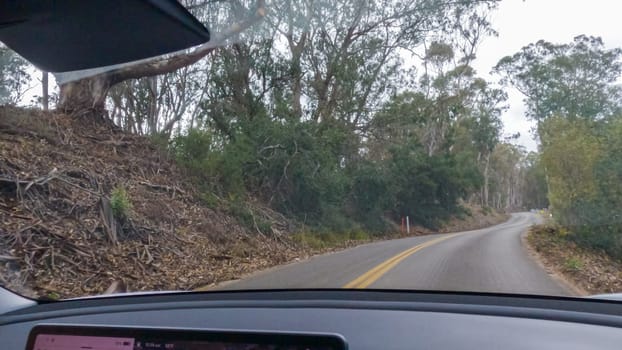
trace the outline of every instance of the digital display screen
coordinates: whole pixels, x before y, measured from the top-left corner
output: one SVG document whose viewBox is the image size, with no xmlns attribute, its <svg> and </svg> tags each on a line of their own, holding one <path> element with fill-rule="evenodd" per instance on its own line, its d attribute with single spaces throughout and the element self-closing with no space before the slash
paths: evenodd
<svg viewBox="0 0 622 350">
<path fill-rule="evenodd" d="M 159 329 L 104 327 L 72 326 L 36 326 L 31 332 L 26 350 L 281 350 L 346 350 L 346 344 L 339 336 L 330 335 L 238 332 Z"/>
</svg>

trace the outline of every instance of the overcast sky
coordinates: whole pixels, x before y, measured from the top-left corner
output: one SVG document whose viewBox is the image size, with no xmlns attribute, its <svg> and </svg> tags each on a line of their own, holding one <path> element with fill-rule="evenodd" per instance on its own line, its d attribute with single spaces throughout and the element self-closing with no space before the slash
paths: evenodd
<svg viewBox="0 0 622 350">
<path fill-rule="evenodd" d="M 513 54 L 525 46 L 541 39 L 556 43 L 568 43 L 576 36 L 583 34 L 602 37 L 607 47 L 622 47 L 622 0 L 503 0 L 500 4 L 499 9 L 492 15 L 492 24 L 499 34 L 497 38 L 487 38 L 481 46 L 478 52 L 478 57 L 473 65 L 481 76 L 497 81 L 498 77 L 489 75 L 492 68 L 502 57 Z M 530 131 L 533 124 L 524 117 L 525 108 L 522 102 L 522 96 L 517 91 L 507 90 L 510 97 L 509 102 L 510 108 L 503 116 L 506 135 L 520 132 L 521 137 L 517 142 L 523 145 L 529 150 L 536 150 L 537 146 Z"/>
</svg>

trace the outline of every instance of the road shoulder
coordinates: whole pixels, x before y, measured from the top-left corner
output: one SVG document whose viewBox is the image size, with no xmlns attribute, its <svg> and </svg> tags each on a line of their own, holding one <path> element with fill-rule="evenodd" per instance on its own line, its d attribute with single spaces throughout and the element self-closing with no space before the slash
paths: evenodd
<svg viewBox="0 0 622 350">
<path fill-rule="evenodd" d="M 571 241 L 560 237 L 554 232 L 547 230 L 545 226 L 534 226 L 522 236 L 523 245 L 536 262 L 541 265 L 550 276 L 576 294 L 580 296 L 585 296 L 597 294 L 616 293 L 622 291 L 622 264 L 615 261 L 603 253 L 579 247 Z"/>
</svg>

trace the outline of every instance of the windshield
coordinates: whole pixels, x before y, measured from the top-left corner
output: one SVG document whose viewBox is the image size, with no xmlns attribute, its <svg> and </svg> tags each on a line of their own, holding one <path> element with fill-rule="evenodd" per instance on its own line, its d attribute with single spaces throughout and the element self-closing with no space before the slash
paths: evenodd
<svg viewBox="0 0 622 350">
<path fill-rule="evenodd" d="M 210 42 L 165 55 L 116 65 L 69 72 L 42 72 L 7 46 L 0 45 L 0 247 L 0 285 L 34 298 L 60 299 L 123 292 L 296 288 L 366 288 L 485 292 L 570 296 L 622 292 L 622 90 L 620 84 L 622 45 L 616 1 L 466 0 L 213 1 L 181 0 L 184 9 L 210 31 Z"/>
</svg>

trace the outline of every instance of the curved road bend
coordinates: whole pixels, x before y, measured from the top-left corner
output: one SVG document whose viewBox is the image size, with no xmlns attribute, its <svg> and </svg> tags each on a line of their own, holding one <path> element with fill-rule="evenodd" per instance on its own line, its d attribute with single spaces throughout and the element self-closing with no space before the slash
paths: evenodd
<svg viewBox="0 0 622 350">
<path fill-rule="evenodd" d="M 374 288 L 490 292 L 562 295 L 572 295 L 570 291 L 554 280 L 535 262 L 531 259 L 521 242 L 521 235 L 525 233 L 529 226 L 537 222 L 537 215 L 529 213 L 517 213 L 504 223 L 484 229 L 457 233 L 428 235 L 366 244 L 336 253 L 316 256 L 304 261 L 267 270 L 238 281 L 225 283 L 215 289 L 321 288 Z"/>
</svg>

